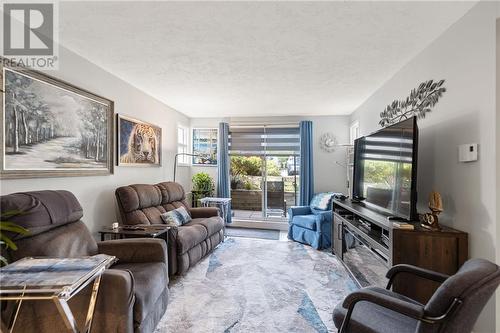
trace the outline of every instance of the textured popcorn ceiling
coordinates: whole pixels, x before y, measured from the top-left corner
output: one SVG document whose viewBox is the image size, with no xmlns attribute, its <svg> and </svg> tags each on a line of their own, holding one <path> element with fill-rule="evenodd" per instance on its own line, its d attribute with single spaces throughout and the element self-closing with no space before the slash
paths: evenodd
<svg viewBox="0 0 500 333">
<path fill-rule="evenodd" d="M 414 56 L 428 45 L 473 6 L 475 2 L 449 2 L 61 2 L 60 7 L 60 40 L 63 45 L 190 117 L 309 115 L 328 115 L 349 114 Z"/>
</svg>

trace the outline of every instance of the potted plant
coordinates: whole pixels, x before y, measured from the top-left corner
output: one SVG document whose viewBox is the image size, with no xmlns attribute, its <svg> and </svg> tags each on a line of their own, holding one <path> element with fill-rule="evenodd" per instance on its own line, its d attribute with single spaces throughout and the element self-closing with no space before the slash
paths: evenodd
<svg viewBox="0 0 500 333">
<path fill-rule="evenodd" d="M 201 172 L 196 174 L 192 177 L 193 187 L 192 193 L 193 197 L 193 205 L 194 207 L 200 198 L 212 196 L 215 187 L 213 179 L 208 173 Z"/>
<path fill-rule="evenodd" d="M 13 250 L 17 250 L 17 246 L 8 234 L 8 233 L 16 235 L 16 234 L 25 235 L 29 233 L 28 230 L 12 222 L 8 221 L 8 219 L 14 216 L 21 214 L 21 212 L 15 211 L 8 211 L 1 214 L 0 219 L 0 247 L 3 248 Z M 0 255 L 0 267 L 8 264 L 7 259 L 2 255 Z"/>
</svg>

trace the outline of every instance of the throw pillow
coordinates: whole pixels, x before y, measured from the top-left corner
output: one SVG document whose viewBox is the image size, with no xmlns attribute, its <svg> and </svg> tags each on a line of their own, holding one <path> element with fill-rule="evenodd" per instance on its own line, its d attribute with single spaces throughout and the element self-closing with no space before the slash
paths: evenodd
<svg viewBox="0 0 500 333">
<path fill-rule="evenodd" d="M 179 226 L 183 225 L 187 223 L 193 219 L 191 217 L 185 208 L 181 206 L 181 207 L 175 209 L 165 213 L 161 214 L 161 216 L 163 220 L 166 224 L 169 224 Z"/>
<path fill-rule="evenodd" d="M 186 211 L 185 207 L 182 206 L 176 209 L 175 210 L 179 212 L 179 213 L 182 217 L 183 221 L 183 224 L 190 222 L 192 220 L 191 216 L 187 210 Z"/>
<path fill-rule="evenodd" d="M 334 192 L 326 192 L 324 193 L 320 193 L 315 195 L 311 201 L 310 206 L 319 210 L 325 210 L 330 209 L 330 205 L 334 194 Z"/>
<path fill-rule="evenodd" d="M 161 217 L 165 224 L 173 226 L 180 226 L 184 223 L 182 217 L 179 212 L 175 210 L 172 210 L 165 213 L 161 214 Z"/>
</svg>

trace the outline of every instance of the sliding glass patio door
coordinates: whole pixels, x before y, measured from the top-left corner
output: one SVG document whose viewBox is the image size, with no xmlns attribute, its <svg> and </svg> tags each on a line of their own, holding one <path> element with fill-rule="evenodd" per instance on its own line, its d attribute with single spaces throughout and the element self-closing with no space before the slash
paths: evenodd
<svg viewBox="0 0 500 333">
<path fill-rule="evenodd" d="M 279 222 L 286 221 L 288 207 L 295 205 L 298 201 L 299 166 L 300 160 L 298 152 L 300 148 L 298 128 L 290 127 L 271 128 L 267 127 L 244 127 L 242 128 L 231 128 L 230 135 L 230 158 L 231 164 L 230 168 L 232 205 L 235 220 L 270 221 L 275 221 Z"/>
<path fill-rule="evenodd" d="M 250 220 L 261 219 L 262 215 L 263 200 L 262 199 L 263 183 L 262 181 L 264 172 L 262 156 L 254 155 L 233 155 L 230 156 L 230 170 L 231 188 L 232 208 L 234 215 L 234 219 Z"/>
<path fill-rule="evenodd" d="M 298 157 L 294 155 L 274 155 L 265 157 L 266 164 L 263 184 L 264 188 L 263 192 L 264 196 L 264 209 L 263 213 L 266 218 L 274 220 L 280 220 L 287 217 L 288 207 L 296 205 L 298 192 L 298 180 L 299 176 L 297 172 L 297 165 Z"/>
</svg>

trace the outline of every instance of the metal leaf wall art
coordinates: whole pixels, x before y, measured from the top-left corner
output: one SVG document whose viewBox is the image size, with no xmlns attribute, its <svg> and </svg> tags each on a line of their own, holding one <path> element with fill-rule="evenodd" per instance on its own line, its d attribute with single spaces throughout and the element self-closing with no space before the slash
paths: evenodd
<svg viewBox="0 0 500 333">
<path fill-rule="evenodd" d="M 447 89 L 441 86 L 444 84 L 445 80 L 441 80 L 435 83 L 432 79 L 428 81 L 421 83 L 417 89 L 412 89 L 410 95 L 405 99 L 399 100 L 395 100 L 384 109 L 380 114 L 381 119 L 379 123 L 382 127 L 388 126 L 416 115 L 420 119 L 425 117 L 428 112 L 436 105 L 440 98 Z"/>
</svg>

